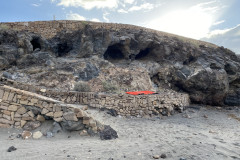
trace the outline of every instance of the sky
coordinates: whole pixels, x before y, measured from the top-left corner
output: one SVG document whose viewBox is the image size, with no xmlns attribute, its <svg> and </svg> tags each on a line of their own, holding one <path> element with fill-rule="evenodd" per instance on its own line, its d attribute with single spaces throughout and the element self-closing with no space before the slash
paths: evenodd
<svg viewBox="0 0 240 160">
<path fill-rule="evenodd" d="M 101 22 L 120 23 L 137 25 L 171 33 L 183 36 L 207 41 L 229 48 L 239 54 L 240 54 L 240 33 L 240 0 L 5 0 L 0 3 L 0 22 L 32 21 L 55 20 L 83 20 Z"/>
</svg>

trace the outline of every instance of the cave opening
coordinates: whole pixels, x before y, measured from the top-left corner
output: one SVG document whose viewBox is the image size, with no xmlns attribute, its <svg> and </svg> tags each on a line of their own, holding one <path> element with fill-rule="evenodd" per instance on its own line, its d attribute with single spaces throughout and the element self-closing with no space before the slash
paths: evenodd
<svg viewBox="0 0 240 160">
<path fill-rule="evenodd" d="M 57 45 L 57 50 L 59 58 L 60 57 L 65 56 L 71 49 L 72 51 L 72 46 L 68 45 L 68 43 L 66 42 L 62 43 L 61 43 Z"/>
<path fill-rule="evenodd" d="M 135 58 L 136 60 L 140 60 L 144 58 L 149 55 L 151 49 L 150 48 L 146 48 L 146 49 L 140 51 L 139 54 L 137 54 Z"/>
<path fill-rule="evenodd" d="M 124 59 L 124 55 L 121 50 L 121 46 L 117 45 L 112 45 L 111 47 L 110 45 L 104 54 L 104 59 L 107 60 L 119 60 Z"/>
<path fill-rule="evenodd" d="M 33 51 L 38 48 L 41 50 L 41 46 L 40 41 L 38 37 L 34 37 L 31 41 L 31 43 L 33 47 Z"/>
</svg>

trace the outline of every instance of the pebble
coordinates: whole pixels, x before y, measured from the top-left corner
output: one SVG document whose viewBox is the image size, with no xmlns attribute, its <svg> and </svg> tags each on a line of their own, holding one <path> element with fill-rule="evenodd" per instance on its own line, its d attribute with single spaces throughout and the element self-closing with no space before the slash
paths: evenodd
<svg viewBox="0 0 240 160">
<path fill-rule="evenodd" d="M 161 154 L 160 158 L 161 157 L 163 159 L 167 158 L 166 154 Z"/>
<path fill-rule="evenodd" d="M 206 115 L 202 116 L 205 118 L 208 118 L 208 116 Z"/>
<path fill-rule="evenodd" d="M 29 139 L 32 135 L 33 134 L 29 131 L 23 131 L 21 135 L 23 139 Z"/>
<path fill-rule="evenodd" d="M 7 152 L 11 152 L 16 150 L 18 149 L 13 146 L 12 146 L 8 148 Z"/>
<path fill-rule="evenodd" d="M 44 135 L 39 131 L 33 133 L 33 138 L 35 139 L 39 139 Z"/>
<path fill-rule="evenodd" d="M 155 159 L 159 159 L 160 157 L 160 155 L 154 155 L 153 158 Z"/>
<path fill-rule="evenodd" d="M 47 132 L 46 135 L 47 138 L 52 138 L 53 137 L 53 133 L 51 132 Z"/>
</svg>

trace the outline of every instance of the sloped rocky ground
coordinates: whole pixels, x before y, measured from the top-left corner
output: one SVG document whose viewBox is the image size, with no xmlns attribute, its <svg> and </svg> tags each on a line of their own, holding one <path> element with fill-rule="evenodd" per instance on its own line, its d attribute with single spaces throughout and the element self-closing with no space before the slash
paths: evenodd
<svg viewBox="0 0 240 160">
<path fill-rule="evenodd" d="M 87 81 L 91 87 L 92 91 L 104 92 L 104 82 L 116 87 L 121 92 L 132 90 L 160 90 L 164 88 L 171 89 L 181 92 L 188 92 L 192 102 L 214 105 L 225 105 L 240 106 L 240 58 L 230 50 L 210 44 L 184 38 L 172 35 L 159 35 L 141 30 L 121 29 L 117 30 L 96 29 L 92 29 L 90 25 L 86 25 L 84 29 L 75 31 L 64 31 L 60 32 L 54 37 L 50 39 L 46 39 L 40 35 L 28 32 L 8 30 L 0 30 L 0 71 L 3 76 L 19 81 L 26 82 L 55 89 L 68 90 L 73 89 L 75 83 L 79 81 Z"/>
</svg>

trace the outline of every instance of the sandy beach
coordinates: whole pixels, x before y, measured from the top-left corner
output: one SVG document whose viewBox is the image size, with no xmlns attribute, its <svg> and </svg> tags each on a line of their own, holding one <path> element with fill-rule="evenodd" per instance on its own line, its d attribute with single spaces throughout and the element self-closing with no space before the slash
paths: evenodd
<svg viewBox="0 0 240 160">
<path fill-rule="evenodd" d="M 156 158 L 163 159 L 165 153 L 166 159 L 179 160 L 240 160 L 240 111 L 237 107 L 230 110 L 219 108 L 192 106 L 182 113 L 176 114 L 170 117 L 133 118 L 113 117 L 105 112 L 92 109 L 88 110 L 94 117 L 105 124 L 109 125 L 117 131 L 119 138 L 114 140 L 103 141 L 98 137 L 80 136 L 78 132 L 61 132 L 51 138 L 43 137 L 37 140 L 33 139 L 24 140 L 16 137 L 23 130 L 11 129 L 0 129 L 0 160 L 14 160 L 12 159 L 27 160 L 63 160 L 78 159 L 83 160 L 87 159 L 92 160 L 120 160 L 124 159 L 129 160 L 150 160 Z M 52 122 L 48 121 L 35 131 L 46 132 L 51 126 Z M 17 147 L 17 151 L 7 152 L 7 149 L 11 146 Z"/>
</svg>

